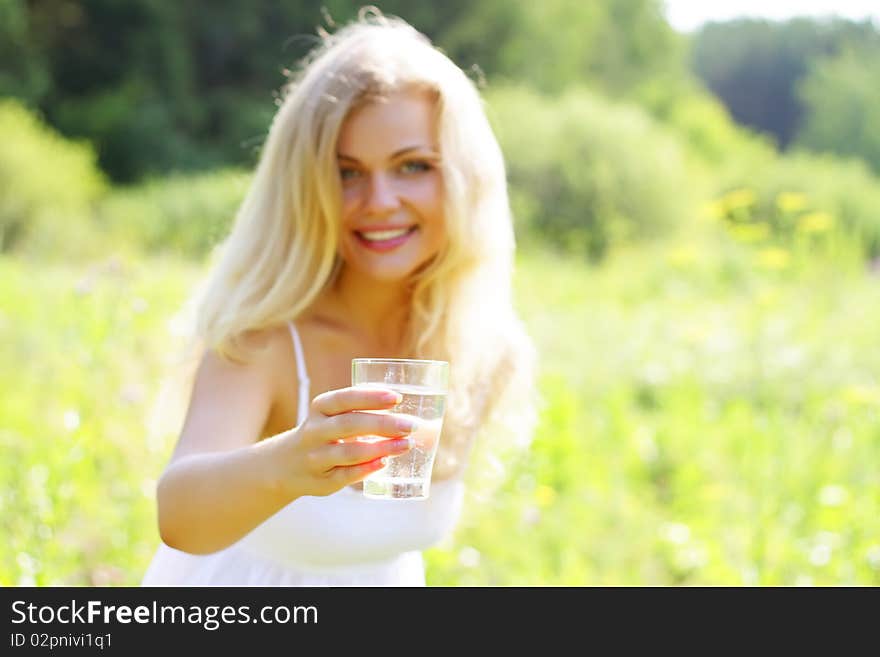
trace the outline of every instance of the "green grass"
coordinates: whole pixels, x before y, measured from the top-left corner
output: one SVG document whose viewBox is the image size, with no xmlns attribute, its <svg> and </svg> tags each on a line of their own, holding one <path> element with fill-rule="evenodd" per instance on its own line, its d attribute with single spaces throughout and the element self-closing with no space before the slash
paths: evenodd
<svg viewBox="0 0 880 657">
<path fill-rule="evenodd" d="M 197 273 L 192 266 L 159 260 L 141 261 L 113 258 L 84 267 L 39 266 L 7 258 L 0 260 L 0 297 L 4 300 L 0 324 L 0 365 L 4 374 L 0 396 L 0 443 L 4 456 L 0 464 L 0 506 L 4 540 L 0 547 L 0 582 L 7 584 L 135 584 L 157 541 L 153 507 L 153 483 L 169 454 L 170 442 L 150 431 L 150 412 L 157 397 L 157 385 L 174 355 L 166 348 L 174 342 L 167 323 Z"/>
<path fill-rule="evenodd" d="M 598 269 L 542 253 L 522 254 L 517 273 L 518 304 L 541 353 L 542 417 L 531 449 L 508 463 L 507 475 L 488 499 L 472 492 L 458 531 L 444 543 L 426 552 L 429 585 L 880 585 L 880 349 L 880 278 L 854 266 L 766 264 L 749 250 L 683 245 L 625 251 Z M 152 424 L 161 379 L 179 347 L 170 321 L 202 271 L 182 260 L 125 256 L 88 265 L 41 265 L 10 257 L 0 258 L 0 446 L 4 456 L 0 463 L 0 584 L 137 584 L 158 542 L 152 489 L 175 439 Z M 474 484 L 479 473 L 474 467 L 467 475 Z"/>
<path fill-rule="evenodd" d="M 699 251 L 682 265 L 681 247 L 633 250 L 596 271 L 554 258 L 525 258 L 518 272 L 519 303 L 542 355 L 541 387 L 546 404 L 532 450 L 511 466 L 508 480 L 487 505 L 470 507 L 454 542 L 429 552 L 429 583 L 486 585 L 607 585 L 879 584 L 880 580 L 880 479 L 875 464 L 880 456 L 880 353 L 876 348 L 880 311 L 880 279 L 851 266 L 806 265 L 797 270 L 759 270 L 750 251 Z"/>
</svg>

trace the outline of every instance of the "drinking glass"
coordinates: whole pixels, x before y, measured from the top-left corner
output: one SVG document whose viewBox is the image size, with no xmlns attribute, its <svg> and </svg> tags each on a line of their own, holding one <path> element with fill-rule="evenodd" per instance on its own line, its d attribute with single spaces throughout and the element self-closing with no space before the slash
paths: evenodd
<svg viewBox="0 0 880 657">
<path fill-rule="evenodd" d="M 446 402 L 448 382 L 448 363 L 444 361 L 428 360 L 356 358 L 352 360 L 352 385 L 384 388 L 399 392 L 403 397 L 401 402 L 389 410 L 369 412 L 400 414 L 408 416 L 416 421 L 416 427 L 410 435 L 414 442 L 413 447 L 405 454 L 389 457 L 385 467 L 365 478 L 363 482 L 363 494 L 369 498 L 392 499 L 425 499 L 429 496 L 432 470 L 439 443 Z"/>
</svg>

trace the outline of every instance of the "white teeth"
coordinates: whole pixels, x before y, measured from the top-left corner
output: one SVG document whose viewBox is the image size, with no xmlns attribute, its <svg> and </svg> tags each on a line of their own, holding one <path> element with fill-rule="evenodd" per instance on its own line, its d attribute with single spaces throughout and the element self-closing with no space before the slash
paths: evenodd
<svg viewBox="0 0 880 657">
<path fill-rule="evenodd" d="M 380 231 L 360 232 L 359 233 L 362 237 L 369 241 L 383 241 L 393 239 L 404 235 L 409 232 L 410 228 L 405 228 L 401 229 Z"/>
</svg>

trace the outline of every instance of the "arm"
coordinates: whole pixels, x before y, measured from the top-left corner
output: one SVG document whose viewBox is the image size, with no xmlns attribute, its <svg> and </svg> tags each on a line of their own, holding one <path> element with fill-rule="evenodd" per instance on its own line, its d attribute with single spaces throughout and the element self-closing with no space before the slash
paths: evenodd
<svg viewBox="0 0 880 657">
<path fill-rule="evenodd" d="M 197 373 L 186 419 L 177 447 L 156 488 L 160 537 L 168 546 L 195 554 L 211 553 L 229 546 L 287 504 L 303 495 L 327 495 L 382 468 L 381 457 L 409 450 L 407 439 L 362 443 L 343 440 L 354 436 L 372 434 L 399 438 L 409 433 L 394 416 L 351 411 L 390 408 L 397 402 L 382 391 L 347 388 L 317 396 L 310 407 L 309 418 L 300 426 L 258 442 L 270 410 L 275 388 L 273 384 L 273 349 L 265 349 L 249 364 L 234 364 L 211 352 L 205 355 Z"/>
</svg>

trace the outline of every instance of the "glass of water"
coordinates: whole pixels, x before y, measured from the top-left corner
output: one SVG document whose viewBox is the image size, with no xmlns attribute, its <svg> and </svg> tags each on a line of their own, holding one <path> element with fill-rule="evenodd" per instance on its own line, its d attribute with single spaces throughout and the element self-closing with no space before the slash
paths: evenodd
<svg viewBox="0 0 880 657">
<path fill-rule="evenodd" d="M 415 419 L 416 427 L 410 435 L 414 442 L 413 448 L 401 455 L 389 457 L 386 467 L 364 478 L 362 491 L 366 497 L 385 499 L 425 499 L 429 496 L 432 470 L 439 443 L 446 402 L 448 383 L 448 363 L 444 361 L 425 360 L 357 358 L 352 360 L 352 386 L 379 387 L 399 392 L 404 399 L 390 410 L 373 412 L 403 414 Z"/>
</svg>

